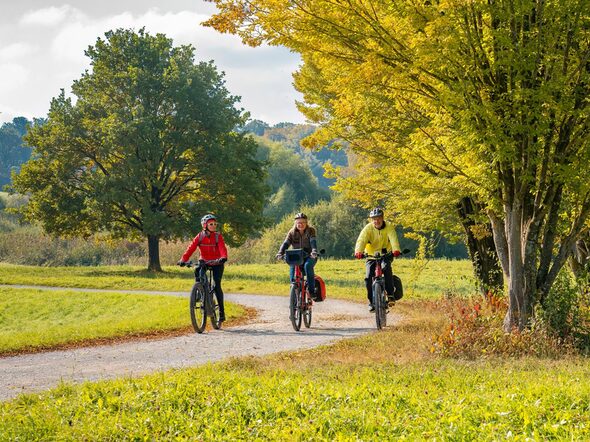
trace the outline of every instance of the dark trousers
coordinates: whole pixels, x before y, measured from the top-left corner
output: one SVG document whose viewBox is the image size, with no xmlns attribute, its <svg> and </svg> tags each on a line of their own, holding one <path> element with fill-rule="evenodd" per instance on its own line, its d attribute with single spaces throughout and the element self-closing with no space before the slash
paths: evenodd
<svg viewBox="0 0 590 442">
<path fill-rule="evenodd" d="M 212 270 L 213 279 L 215 283 L 215 291 L 219 304 L 219 310 L 220 316 L 225 316 L 224 311 L 224 297 L 221 285 L 222 276 L 224 271 L 224 265 L 223 264 L 219 265 L 211 266 Z M 203 277 L 206 270 L 204 267 L 201 271 L 201 277 Z"/>
<path fill-rule="evenodd" d="M 367 292 L 367 297 L 370 303 L 372 303 L 372 284 L 375 273 L 377 262 L 374 260 L 366 260 L 366 275 L 365 280 Z M 393 278 L 391 262 L 387 264 L 383 269 L 383 273 L 386 291 L 388 296 L 393 297 L 394 293 L 394 285 Z"/>
<path fill-rule="evenodd" d="M 306 258 L 304 263 L 301 267 L 303 268 L 303 272 L 306 276 L 307 282 L 311 281 L 310 288 L 311 286 L 310 292 L 312 292 L 315 287 L 314 277 L 315 277 L 314 271 L 314 267 L 317 261 L 318 260 L 313 258 L 310 257 Z M 291 282 L 295 282 L 295 266 L 290 266 L 290 278 Z"/>
</svg>

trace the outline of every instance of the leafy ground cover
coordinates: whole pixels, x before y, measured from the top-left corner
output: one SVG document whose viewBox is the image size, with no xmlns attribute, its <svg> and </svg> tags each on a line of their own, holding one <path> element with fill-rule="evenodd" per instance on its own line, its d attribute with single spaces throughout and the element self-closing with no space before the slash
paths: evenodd
<svg viewBox="0 0 590 442">
<path fill-rule="evenodd" d="M 188 291 L 192 285 L 192 272 L 186 269 L 175 267 L 166 267 L 164 273 L 156 274 L 145 271 L 144 267 L 120 266 L 80 267 L 55 267 L 49 268 L 0 264 L 0 284 L 21 284 L 92 288 L 180 291 Z M 468 260 L 432 260 L 426 263 L 408 259 L 399 259 L 394 264 L 394 271 L 398 273 L 404 282 L 406 295 L 410 298 L 436 298 L 445 292 L 467 295 L 474 291 L 471 264 Z M 259 264 L 227 265 L 223 281 L 224 291 L 233 293 L 276 294 L 286 295 L 288 291 L 288 267 L 281 263 L 265 265 Z M 364 265 L 363 261 L 347 260 L 320 260 L 316 266 L 316 272 L 323 277 L 327 285 L 328 296 L 356 300 L 364 300 Z"/>
<path fill-rule="evenodd" d="M 28 351 L 35 351 L 69 345 L 90 344 L 97 340 L 113 339 L 134 336 L 158 335 L 192 331 L 187 300 L 180 297 L 110 293 L 93 293 L 73 291 L 46 291 L 27 289 L 0 288 L 0 355 Z M 228 303 L 226 312 L 229 322 L 246 314 L 242 307 Z"/>
<path fill-rule="evenodd" d="M 386 331 L 312 350 L 260 358 L 243 358 L 192 369 L 170 371 L 136 379 L 125 379 L 74 386 L 66 385 L 40 395 L 27 395 L 0 405 L 0 440 L 179 440 L 426 440 L 538 440 L 553 439 L 584 440 L 590 436 L 590 367 L 585 359 L 569 358 L 559 360 L 528 358 L 502 360 L 493 358 L 467 361 L 440 358 L 428 351 L 429 336 L 442 325 L 434 302 L 416 301 L 397 306 L 408 320 Z"/>
</svg>

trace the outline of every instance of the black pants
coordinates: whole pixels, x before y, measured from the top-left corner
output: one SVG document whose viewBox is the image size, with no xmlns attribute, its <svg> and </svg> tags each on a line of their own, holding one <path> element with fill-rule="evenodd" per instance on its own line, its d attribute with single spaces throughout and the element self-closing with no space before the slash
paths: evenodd
<svg viewBox="0 0 590 442">
<path fill-rule="evenodd" d="M 211 266 L 212 270 L 213 279 L 215 283 L 215 291 L 219 304 L 219 310 L 220 316 L 225 317 L 224 310 L 224 297 L 221 285 L 222 276 L 224 271 L 224 265 L 223 264 L 219 265 Z M 206 269 L 202 267 L 200 276 L 203 277 Z"/>
<path fill-rule="evenodd" d="M 372 303 L 372 284 L 375 273 L 377 262 L 374 260 L 366 260 L 366 275 L 365 280 L 367 292 L 367 297 L 370 303 Z M 383 273 L 386 291 L 388 296 L 393 297 L 395 289 L 394 288 L 392 269 L 391 263 L 390 262 L 385 265 L 383 269 Z"/>
</svg>

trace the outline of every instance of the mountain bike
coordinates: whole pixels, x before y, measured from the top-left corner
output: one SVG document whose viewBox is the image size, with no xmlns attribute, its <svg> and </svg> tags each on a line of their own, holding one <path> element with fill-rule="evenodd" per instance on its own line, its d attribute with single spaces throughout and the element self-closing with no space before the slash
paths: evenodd
<svg viewBox="0 0 590 442">
<path fill-rule="evenodd" d="M 283 258 L 287 264 L 295 267 L 295 280 L 291 283 L 290 290 L 289 306 L 290 310 L 290 320 L 295 331 L 300 331 L 302 320 L 306 328 L 311 327 L 313 301 L 310 293 L 305 288 L 306 277 L 304 273 L 303 266 L 305 259 L 311 255 L 302 249 L 291 249 L 286 251 Z M 315 288 L 315 281 L 313 281 L 311 286 Z"/>
<path fill-rule="evenodd" d="M 212 273 L 212 266 L 218 263 L 217 259 L 209 261 L 199 260 L 197 264 L 190 261 L 185 265 L 188 267 L 194 267 L 195 283 L 190 293 L 189 306 L 192 325 L 197 333 L 202 333 L 205 329 L 207 318 L 209 316 L 211 324 L 214 329 L 220 329 L 221 325 L 221 321 L 219 321 L 219 303 L 215 289 L 215 283 Z"/>
<path fill-rule="evenodd" d="M 388 308 L 394 304 L 395 300 L 388 298 L 385 288 L 385 280 L 383 270 L 387 265 L 391 265 L 394 256 L 392 252 L 381 254 L 377 252 L 373 255 L 363 254 L 363 258 L 373 258 L 376 262 L 375 269 L 375 273 L 373 277 L 372 288 L 372 301 L 374 309 L 376 324 L 377 329 L 381 330 L 383 328 L 387 326 L 387 318 Z M 408 253 L 409 249 L 403 249 L 402 254 Z"/>
</svg>

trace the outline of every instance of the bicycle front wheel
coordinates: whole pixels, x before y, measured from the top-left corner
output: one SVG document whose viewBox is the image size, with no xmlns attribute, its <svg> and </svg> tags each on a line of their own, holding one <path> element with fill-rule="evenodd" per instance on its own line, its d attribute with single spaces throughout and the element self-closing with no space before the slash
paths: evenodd
<svg viewBox="0 0 590 442">
<path fill-rule="evenodd" d="M 201 284 L 195 283 L 192 289 L 190 296 L 189 304 L 191 320 L 194 329 L 197 333 L 201 333 L 204 331 L 206 323 L 205 299 L 204 292 L 203 288 Z"/>
<path fill-rule="evenodd" d="M 301 327 L 302 318 L 301 313 L 301 301 L 300 290 L 294 283 L 291 287 L 290 296 L 290 319 L 293 327 L 295 331 L 299 331 Z"/>
<path fill-rule="evenodd" d="M 373 285 L 373 303 L 375 310 L 376 327 L 380 330 L 386 326 L 386 321 L 387 305 L 384 299 L 384 289 L 382 284 L 376 281 Z"/>
<path fill-rule="evenodd" d="M 219 301 L 216 292 L 213 290 L 211 290 L 209 299 L 211 300 L 210 306 L 211 312 L 211 323 L 214 329 L 220 329 L 221 325 L 219 311 Z"/>
</svg>

